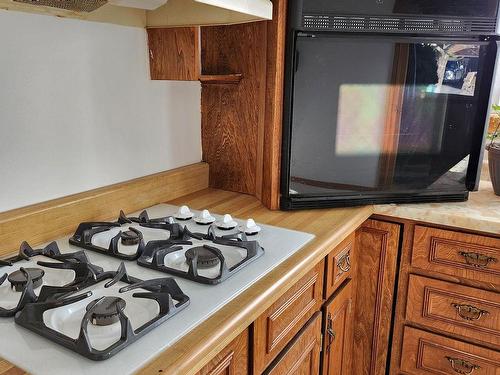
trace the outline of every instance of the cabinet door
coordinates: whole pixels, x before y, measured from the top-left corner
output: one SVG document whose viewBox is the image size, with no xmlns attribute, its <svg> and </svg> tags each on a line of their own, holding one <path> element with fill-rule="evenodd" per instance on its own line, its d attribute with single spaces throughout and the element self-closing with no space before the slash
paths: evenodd
<svg viewBox="0 0 500 375">
<path fill-rule="evenodd" d="M 247 375 L 249 372 L 248 368 L 249 358 L 249 339 L 248 328 L 234 340 L 213 359 L 196 374 L 199 375 Z"/>
<path fill-rule="evenodd" d="M 352 281 L 348 281 L 332 298 L 324 307 L 323 353 L 322 375 L 347 375 L 351 374 L 352 345 L 353 332 L 352 328 L 353 324 L 353 294 Z"/>
<path fill-rule="evenodd" d="M 374 220 L 367 220 L 356 233 L 356 240 L 357 266 L 354 328 L 353 369 L 352 373 L 358 375 L 382 375 L 386 373 L 387 355 L 391 325 L 396 276 L 397 261 L 399 248 L 400 225 L 392 223 Z"/>
<path fill-rule="evenodd" d="M 318 311 L 290 342 L 273 363 L 267 369 L 263 374 L 270 375 L 298 374 L 303 375 L 315 375 L 319 374 L 321 343 L 321 313 Z"/>
</svg>

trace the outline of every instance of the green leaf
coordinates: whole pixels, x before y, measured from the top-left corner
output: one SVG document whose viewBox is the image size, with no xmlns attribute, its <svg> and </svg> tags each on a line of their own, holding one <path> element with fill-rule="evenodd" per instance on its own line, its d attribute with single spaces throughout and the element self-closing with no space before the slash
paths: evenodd
<svg viewBox="0 0 500 375">
<path fill-rule="evenodd" d="M 500 111 L 500 105 L 492 105 L 492 109 L 495 111 Z"/>
</svg>

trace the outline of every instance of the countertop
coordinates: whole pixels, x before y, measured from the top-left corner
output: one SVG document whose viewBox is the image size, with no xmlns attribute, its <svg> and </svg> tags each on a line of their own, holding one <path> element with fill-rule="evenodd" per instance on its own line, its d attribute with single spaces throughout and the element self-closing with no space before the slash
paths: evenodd
<svg viewBox="0 0 500 375">
<path fill-rule="evenodd" d="M 235 217 L 242 218 L 252 217 L 258 222 L 311 233 L 317 236 L 304 247 L 248 289 L 162 353 L 142 370 L 141 374 L 168 374 L 194 374 L 247 327 L 293 284 L 303 276 L 349 234 L 374 213 L 382 215 L 463 228 L 478 231 L 500 234 L 500 197 L 494 195 L 490 181 L 482 181 L 478 192 L 471 193 L 469 202 L 370 206 L 347 208 L 310 210 L 286 212 L 268 210 L 254 197 L 237 193 L 212 189 L 207 189 L 167 202 L 176 205 L 186 204 L 195 209 L 209 208 L 214 213 L 223 214 L 229 212 Z M 2 362 L 0 374 L 8 375 L 21 373 L 23 372 Z"/>
<path fill-rule="evenodd" d="M 478 192 L 470 192 L 469 200 L 465 202 L 447 203 L 404 204 L 400 205 L 391 204 L 385 205 L 378 205 L 373 208 L 375 214 L 431 223 L 489 233 L 500 234 L 500 197 L 494 194 L 491 182 L 487 180 L 483 180 L 480 184 Z"/>
</svg>

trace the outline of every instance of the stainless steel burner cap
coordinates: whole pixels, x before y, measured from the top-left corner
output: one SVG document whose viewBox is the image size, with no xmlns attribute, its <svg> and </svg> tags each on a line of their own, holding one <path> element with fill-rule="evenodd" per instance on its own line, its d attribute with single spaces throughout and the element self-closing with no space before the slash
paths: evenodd
<svg viewBox="0 0 500 375">
<path fill-rule="evenodd" d="M 115 323 L 119 321 L 119 313 L 125 309 L 126 303 L 122 298 L 116 297 L 104 297 L 95 300 L 88 304 L 86 308 L 87 311 L 92 313 L 91 316 L 91 323 L 98 326 L 107 326 Z"/>
<path fill-rule="evenodd" d="M 11 287 L 18 292 L 22 292 L 27 284 L 27 278 L 25 274 L 20 270 L 13 272 L 8 276 L 8 280 L 11 284 Z M 34 268 L 25 268 L 24 271 L 28 273 L 31 277 L 33 284 L 34 288 L 37 288 L 41 286 L 43 282 L 44 271 L 42 269 Z"/>
</svg>

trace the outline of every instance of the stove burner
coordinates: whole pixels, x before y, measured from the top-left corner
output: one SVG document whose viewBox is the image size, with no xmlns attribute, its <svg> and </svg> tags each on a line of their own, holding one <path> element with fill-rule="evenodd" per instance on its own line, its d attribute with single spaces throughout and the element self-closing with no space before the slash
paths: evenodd
<svg viewBox="0 0 500 375">
<path fill-rule="evenodd" d="M 92 324 L 99 326 L 107 326 L 115 323 L 119 321 L 119 317 L 120 313 L 125 309 L 126 303 L 122 298 L 116 297 L 104 297 L 95 300 L 88 304 L 86 308 L 87 311 L 91 311 L 91 316 L 90 320 Z"/>
<path fill-rule="evenodd" d="M 135 245 L 139 244 L 139 243 L 141 239 L 140 233 L 137 232 L 132 230 L 129 230 L 121 233 L 121 243 L 124 245 L 128 246 Z"/>
<path fill-rule="evenodd" d="M 189 249 L 185 252 L 185 256 L 189 265 L 191 263 L 196 255 L 198 255 L 198 259 L 197 264 L 198 268 L 210 268 L 215 266 L 219 263 L 219 259 L 216 254 L 212 251 L 210 251 L 210 247 L 206 245 L 203 246 L 195 247 Z"/>
<path fill-rule="evenodd" d="M 19 270 L 11 273 L 8 277 L 8 281 L 10 282 L 13 289 L 18 292 L 23 292 L 27 284 L 27 276 L 23 271 Z M 35 268 L 25 268 L 24 271 L 29 274 L 32 280 L 33 284 L 33 288 L 35 289 L 41 286 L 43 282 L 43 277 L 45 272 L 41 269 Z"/>
</svg>

